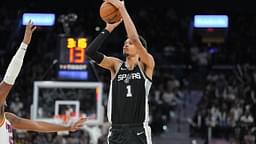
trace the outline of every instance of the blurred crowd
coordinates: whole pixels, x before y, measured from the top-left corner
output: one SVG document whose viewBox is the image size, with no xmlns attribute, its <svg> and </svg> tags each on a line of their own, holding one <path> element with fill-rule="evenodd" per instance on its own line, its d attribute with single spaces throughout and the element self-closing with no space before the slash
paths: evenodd
<svg viewBox="0 0 256 144">
<path fill-rule="evenodd" d="M 251 144 L 255 143 L 256 125 L 256 94 L 255 96 L 256 88 L 256 70 L 251 68 L 246 65 L 238 66 L 234 69 L 222 70 L 213 70 L 207 75 L 206 80 L 206 84 L 203 91 L 203 95 L 197 106 L 197 109 L 194 116 L 190 121 L 190 133 L 192 137 L 202 137 L 207 139 L 211 131 L 212 138 L 223 138 L 234 142 L 238 142 L 242 144 Z"/>
</svg>

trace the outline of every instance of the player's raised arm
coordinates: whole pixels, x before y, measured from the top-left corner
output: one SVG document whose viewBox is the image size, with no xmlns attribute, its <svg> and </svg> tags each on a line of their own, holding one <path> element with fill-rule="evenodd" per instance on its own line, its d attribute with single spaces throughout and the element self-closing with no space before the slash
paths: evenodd
<svg viewBox="0 0 256 144">
<path fill-rule="evenodd" d="M 149 54 L 146 48 L 145 49 L 139 38 L 139 35 L 134 24 L 125 7 L 124 2 L 125 1 L 115 0 L 104 0 L 111 3 L 119 9 L 121 15 L 124 22 L 125 27 L 128 37 L 137 48 L 138 50 L 138 54 L 142 62 L 142 63 L 146 65 L 146 68 L 152 69 L 153 70 L 155 63 L 153 58 L 151 54 Z"/>
<path fill-rule="evenodd" d="M 100 47 L 101 47 L 103 43 L 114 29 L 122 22 L 120 20 L 119 22 L 112 24 L 108 24 L 107 22 L 105 29 L 99 34 L 98 35 L 95 39 L 91 42 L 86 50 L 86 53 L 88 57 L 95 61 L 98 65 L 111 71 L 112 72 L 116 71 L 115 70 L 116 65 L 120 63 L 120 60 L 116 58 L 112 57 L 109 57 L 103 54 L 98 51 Z"/>
<path fill-rule="evenodd" d="M 76 131 L 82 128 L 83 125 L 86 119 L 84 118 L 80 118 L 79 120 L 72 124 L 68 126 L 66 126 L 55 124 L 50 123 L 46 122 L 36 121 L 31 120 L 22 118 L 15 115 L 16 114 L 9 113 L 5 113 L 6 117 L 10 122 L 15 129 L 26 130 L 30 131 L 43 132 L 50 132 L 67 131 Z"/>
<path fill-rule="evenodd" d="M 23 40 L 15 55 L 13 57 L 8 67 L 5 75 L 3 80 L 0 84 L 0 106 L 3 105 L 10 90 L 14 84 L 17 77 L 21 69 L 23 62 L 24 57 L 28 46 L 31 40 L 32 34 L 35 31 L 36 27 L 34 27 L 32 22 L 30 21 L 26 27 L 26 28 Z"/>
</svg>

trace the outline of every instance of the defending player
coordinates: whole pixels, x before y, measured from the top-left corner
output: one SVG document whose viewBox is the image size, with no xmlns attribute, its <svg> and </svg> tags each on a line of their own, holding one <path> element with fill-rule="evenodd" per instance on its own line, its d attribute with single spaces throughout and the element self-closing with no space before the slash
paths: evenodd
<svg viewBox="0 0 256 144">
<path fill-rule="evenodd" d="M 26 28 L 23 40 L 21 44 L 16 53 L 12 59 L 9 65 L 3 80 L 0 84 L 0 138 L 1 144 L 12 144 L 13 142 L 13 137 L 12 128 L 24 130 L 34 131 L 41 132 L 47 132 L 68 131 L 75 131 L 81 128 L 85 120 L 86 119 L 82 118 L 73 124 L 69 126 L 65 126 L 43 122 L 29 120 L 29 119 L 20 118 L 14 114 L 7 112 L 4 111 L 4 106 L 6 102 L 6 98 L 9 92 L 13 86 L 22 66 L 24 57 L 28 46 L 31 40 L 32 34 L 36 29 L 33 25 L 31 21 L 30 21 L 26 27 Z"/>
</svg>

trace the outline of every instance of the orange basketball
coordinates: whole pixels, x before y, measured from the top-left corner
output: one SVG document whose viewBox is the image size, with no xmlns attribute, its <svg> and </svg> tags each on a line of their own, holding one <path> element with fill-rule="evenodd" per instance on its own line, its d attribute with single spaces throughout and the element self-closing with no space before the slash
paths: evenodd
<svg viewBox="0 0 256 144">
<path fill-rule="evenodd" d="M 112 24 L 121 20 L 121 15 L 119 11 L 115 6 L 108 2 L 103 2 L 100 8 L 100 15 L 101 19 L 108 23 Z"/>
</svg>

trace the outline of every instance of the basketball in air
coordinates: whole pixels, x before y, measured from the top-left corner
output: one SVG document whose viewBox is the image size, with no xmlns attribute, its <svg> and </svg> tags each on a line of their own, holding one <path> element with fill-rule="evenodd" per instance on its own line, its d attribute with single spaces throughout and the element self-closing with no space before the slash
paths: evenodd
<svg viewBox="0 0 256 144">
<path fill-rule="evenodd" d="M 118 8 L 115 7 L 115 6 L 108 2 L 104 2 L 101 4 L 100 11 L 100 16 L 102 20 L 108 23 L 112 24 L 117 22 L 121 20 L 121 15 L 118 9 Z"/>
</svg>

